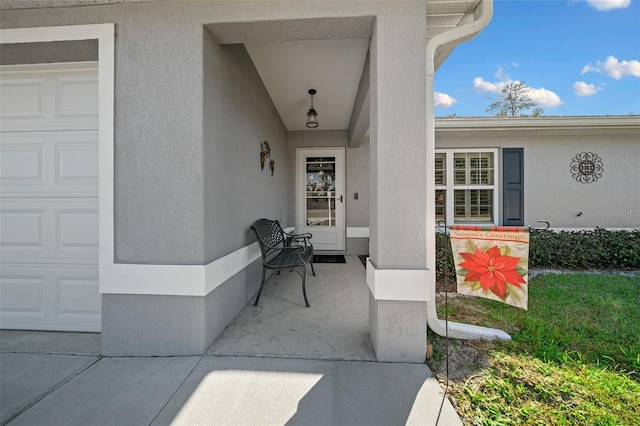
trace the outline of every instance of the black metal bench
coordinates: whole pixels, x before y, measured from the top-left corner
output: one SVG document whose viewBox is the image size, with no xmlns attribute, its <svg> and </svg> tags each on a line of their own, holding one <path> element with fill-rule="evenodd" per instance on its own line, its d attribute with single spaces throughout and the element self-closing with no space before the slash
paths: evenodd
<svg viewBox="0 0 640 426">
<path fill-rule="evenodd" d="M 304 234 L 289 234 L 284 232 L 280 224 L 277 220 L 260 219 L 250 227 L 255 232 L 261 250 L 263 266 L 262 277 L 261 283 L 253 306 L 257 306 L 265 283 L 271 276 L 266 277 L 267 270 L 270 269 L 279 271 L 283 269 L 289 269 L 299 274 L 302 279 L 302 286 L 303 294 L 306 306 L 310 307 L 307 297 L 305 284 L 306 280 L 306 270 L 307 264 L 310 264 L 313 275 L 315 276 L 315 272 L 313 266 L 313 246 L 310 241 L 312 235 L 308 233 Z"/>
</svg>

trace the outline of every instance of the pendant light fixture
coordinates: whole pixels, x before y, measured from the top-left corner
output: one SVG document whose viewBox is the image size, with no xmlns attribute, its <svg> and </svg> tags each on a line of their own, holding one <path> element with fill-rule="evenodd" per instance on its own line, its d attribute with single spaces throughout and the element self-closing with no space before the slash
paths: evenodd
<svg viewBox="0 0 640 426">
<path fill-rule="evenodd" d="M 313 106 L 313 97 L 316 93 L 316 89 L 309 89 L 308 93 L 310 94 L 311 98 L 311 106 L 307 113 L 307 118 L 306 127 L 311 128 L 317 128 L 319 125 L 317 118 L 317 113 Z"/>
</svg>

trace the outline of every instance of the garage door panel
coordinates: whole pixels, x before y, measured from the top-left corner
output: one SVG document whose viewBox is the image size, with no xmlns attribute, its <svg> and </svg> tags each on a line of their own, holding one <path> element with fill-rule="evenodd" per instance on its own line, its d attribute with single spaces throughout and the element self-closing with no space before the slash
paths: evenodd
<svg viewBox="0 0 640 426">
<path fill-rule="evenodd" d="M 37 77 L 25 78 L 19 75 L 9 76 L 3 74 L 3 78 L 0 82 L 0 109 L 3 124 L 13 122 L 17 124 L 27 125 L 29 121 L 46 119 L 45 105 L 46 77 Z"/>
<path fill-rule="evenodd" d="M 101 301 L 98 270 L 99 234 L 98 196 L 99 192 L 98 87 L 97 62 L 82 63 L 0 66 L 0 197 L 0 328 L 81 331 L 101 331 Z"/>
<path fill-rule="evenodd" d="M 56 180 L 55 184 L 58 186 L 81 185 L 98 185 L 98 170 L 99 158 L 98 147 L 96 143 L 86 142 L 77 142 L 75 143 L 61 143 L 56 145 Z"/>
<path fill-rule="evenodd" d="M 0 212 L 0 245 L 3 257 L 10 251 L 32 251 L 45 252 L 45 232 L 46 210 L 37 208 L 12 208 L 4 201 L 2 209 Z"/>
<path fill-rule="evenodd" d="M 45 274 L 35 275 L 33 270 L 27 271 L 18 271 L 3 267 L 3 271 L 0 280 L 0 289 L 2 296 L 0 300 L 0 305 L 2 316 L 9 315 L 13 317 L 24 318 L 34 318 L 40 321 L 45 317 L 44 303 L 46 278 Z"/>
<path fill-rule="evenodd" d="M 57 238 L 56 251 L 71 251 L 76 250 L 85 252 L 90 251 L 97 253 L 99 246 L 99 218 L 97 208 L 84 210 L 63 208 L 56 211 L 57 217 Z"/>
<path fill-rule="evenodd" d="M 3 259 L 22 258 L 59 260 L 74 259 L 97 259 L 99 248 L 99 215 L 97 198 L 83 199 L 72 198 L 26 199 L 4 199 L 0 211 L 0 239 L 1 255 Z"/>
<path fill-rule="evenodd" d="M 2 67 L 2 79 L 0 83 L 1 112 L 0 121 L 3 131 L 65 130 L 70 129 L 96 129 L 98 125 L 98 86 L 97 65 L 94 61 L 85 63 L 46 65 L 15 65 Z"/>
<path fill-rule="evenodd" d="M 0 179 L 3 186 L 6 187 L 17 185 L 21 186 L 30 185 L 41 186 L 45 184 L 45 170 L 44 166 L 45 150 L 45 145 L 41 143 L 31 143 L 17 144 L 3 143 L 0 153 Z M 3 134 L 3 139 L 7 138 Z"/>
<path fill-rule="evenodd" d="M 65 119 L 92 116 L 97 116 L 98 112 L 98 82 L 97 77 L 92 75 L 82 76 L 76 75 L 72 77 L 57 77 L 55 81 L 57 94 L 57 102 L 55 108 L 55 117 L 59 119 Z"/>
<path fill-rule="evenodd" d="M 97 265 L 67 264 L 52 265 L 48 263 L 17 264 L 5 263 L 0 278 L 0 290 L 2 294 L 0 321 L 3 328 L 87 331 L 99 331 L 101 323 L 101 300 L 99 290 Z"/>
<path fill-rule="evenodd" d="M 75 270 L 76 276 L 71 276 L 67 273 L 57 277 L 57 290 L 56 317 L 61 318 L 75 319 L 95 316 L 100 314 L 101 302 L 100 294 L 98 288 L 98 278 L 97 274 L 86 274 L 83 276 L 78 276 Z"/>
<path fill-rule="evenodd" d="M 96 196 L 98 191 L 99 171 L 98 131 L 80 131 L 30 132 L 11 132 L 2 134 L 2 169 L 0 173 L 0 188 L 3 197 L 72 197 Z"/>
</svg>

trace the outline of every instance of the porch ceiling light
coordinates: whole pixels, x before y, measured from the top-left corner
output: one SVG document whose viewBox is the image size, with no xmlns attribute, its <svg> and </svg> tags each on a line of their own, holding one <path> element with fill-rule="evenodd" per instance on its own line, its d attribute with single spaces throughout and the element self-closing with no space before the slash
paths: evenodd
<svg viewBox="0 0 640 426">
<path fill-rule="evenodd" d="M 311 106 L 307 113 L 307 118 L 306 127 L 311 128 L 317 128 L 319 125 L 317 118 L 317 113 L 313 106 L 313 97 L 316 93 L 316 89 L 309 89 L 308 93 L 310 94 L 311 98 Z"/>
</svg>

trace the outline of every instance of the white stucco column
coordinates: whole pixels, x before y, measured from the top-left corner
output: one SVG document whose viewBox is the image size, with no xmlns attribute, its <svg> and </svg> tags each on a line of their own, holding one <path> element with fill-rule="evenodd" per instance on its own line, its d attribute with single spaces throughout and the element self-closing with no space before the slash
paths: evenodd
<svg viewBox="0 0 640 426">
<path fill-rule="evenodd" d="M 425 219 L 426 215 L 426 192 L 424 185 L 428 168 L 425 164 L 426 152 L 425 48 L 426 44 L 426 12 L 424 3 L 396 3 L 384 14 L 377 17 L 371 45 L 371 87 L 370 176 L 371 191 L 370 212 L 370 261 L 367 268 L 367 280 L 370 290 L 370 335 L 379 361 L 424 362 L 426 343 L 426 313 L 427 285 Z"/>
</svg>

